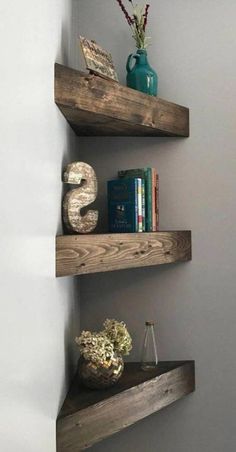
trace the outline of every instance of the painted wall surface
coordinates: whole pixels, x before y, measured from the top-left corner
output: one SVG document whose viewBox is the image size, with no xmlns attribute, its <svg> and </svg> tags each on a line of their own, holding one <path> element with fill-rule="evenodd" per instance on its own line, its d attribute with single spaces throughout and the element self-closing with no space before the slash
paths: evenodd
<svg viewBox="0 0 236 452">
<path fill-rule="evenodd" d="M 62 164 L 72 160 L 76 146 L 73 135 L 54 102 L 54 61 L 72 64 L 74 60 L 73 23 L 73 2 L 64 0 L 23 0 L 19 2 L 10 0 L 0 3 L 1 74 L 0 79 L 1 91 L 0 130 L 1 152 L 0 156 L 1 254 L 0 288 L 1 298 L 0 335 L 1 352 L 0 417 L 0 452 L 56 452 L 55 421 L 73 366 L 74 359 L 73 336 L 79 331 L 78 304 L 78 288 L 71 278 L 55 280 L 55 234 L 60 231 L 62 185 L 61 180 Z"/>
<path fill-rule="evenodd" d="M 100 195 L 98 202 L 101 213 L 100 229 L 106 230 L 106 180 L 115 177 L 117 170 L 148 165 L 157 167 L 160 175 L 160 208 L 162 229 L 193 229 L 193 261 L 189 263 L 86 276 L 81 279 L 81 320 L 83 328 L 98 328 L 107 316 L 126 321 L 134 340 L 134 348 L 130 359 L 139 359 L 145 319 L 155 319 L 157 323 L 159 357 L 164 360 L 196 359 L 197 392 L 92 448 L 93 452 L 129 452 L 133 450 L 141 452 L 234 452 L 236 445 L 235 414 L 236 406 L 235 380 L 236 370 L 235 350 L 236 338 L 236 296 L 235 277 L 236 259 L 234 234 L 236 221 L 235 184 L 236 164 L 235 151 L 236 133 L 235 129 L 236 107 L 236 62 L 235 58 L 236 42 L 235 23 L 236 5 L 233 0 L 177 1 L 151 0 L 149 32 L 152 37 L 152 45 L 149 50 L 150 62 L 158 71 L 160 80 L 160 97 L 188 106 L 191 110 L 191 137 L 187 139 L 131 138 L 85 138 L 80 140 L 82 159 L 93 165 L 98 175 Z M 135 49 L 128 27 L 115 1 L 105 0 L 79 0 L 79 33 L 93 39 L 112 52 L 121 82 L 125 81 L 125 65 L 128 54 Z"/>
</svg>

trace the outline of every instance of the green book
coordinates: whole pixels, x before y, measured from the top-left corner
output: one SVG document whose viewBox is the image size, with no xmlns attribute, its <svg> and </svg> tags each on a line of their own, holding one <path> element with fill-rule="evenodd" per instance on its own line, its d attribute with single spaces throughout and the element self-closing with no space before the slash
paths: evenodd
<svg viewBox="0 0 236 452">
<path fill-rule="evenodd" d="M 118 172 L 118 177 L 121 178 L 140 178 L 144 180 L 145 182 L 145 230 L 148 232 L 152 232 L 153 228 L 152 227 L 152 169 L 148 167 L 146 168 L 141 168 L 125 170 L 122 170 Z"/>
</svg>

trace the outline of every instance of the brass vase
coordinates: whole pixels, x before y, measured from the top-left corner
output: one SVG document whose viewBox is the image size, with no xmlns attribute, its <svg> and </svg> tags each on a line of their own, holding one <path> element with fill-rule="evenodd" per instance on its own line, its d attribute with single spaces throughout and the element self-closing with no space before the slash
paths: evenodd
<svg viewBox="0 0 236 452">
<path fill-rule="evenodd" d="M 91 389 L 104 389 L 112 386 L 116 384 L 121 376 L 123 372 L 124 368 L 124 362 L 121 356 L 115 354 L 112 358 L 105 360 L 102 364 L 98 365 L 91 361 L 85 360 L 82 356 L 79 360 L 78 367 L 79 373 L 79 377 L 85 386 Z"/>
</svg>

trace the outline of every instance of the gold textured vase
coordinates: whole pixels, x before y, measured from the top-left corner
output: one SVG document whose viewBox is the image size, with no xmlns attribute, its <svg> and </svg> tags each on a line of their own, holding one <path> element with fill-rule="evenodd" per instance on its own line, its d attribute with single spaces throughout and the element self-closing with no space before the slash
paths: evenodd
<svg viewBox="0 0 236 452">
<path fill-rule="evenodd" d="M 104 389 L 115 385 L 121 376 L 123 372 L 124 368 L 124 362 L 121 356 L 115 354 L 111 359 L 105 360 L 102 364 L 98 365 L 91 361 L 87 361 L 82 356 L 79 360 L 78 366 L 79 372 L 79 376 L 84 385 L 89 388 L 94 389 Z"/>
</svg>

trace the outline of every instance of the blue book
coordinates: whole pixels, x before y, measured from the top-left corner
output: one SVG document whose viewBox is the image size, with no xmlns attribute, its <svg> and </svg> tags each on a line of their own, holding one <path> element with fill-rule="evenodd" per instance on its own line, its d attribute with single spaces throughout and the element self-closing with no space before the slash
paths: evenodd
<svg viewBox="0 0 236 452">
<path fill-rule="evenodd" d="M 123 233 L 138 232 L 138 178 L 131 178 L 129 179 L 124 179 L 108 181 L 107 185 L 108 199 L 108 210 L 109 232 L 118 233 L 125 232 Z"/>
</svg>

